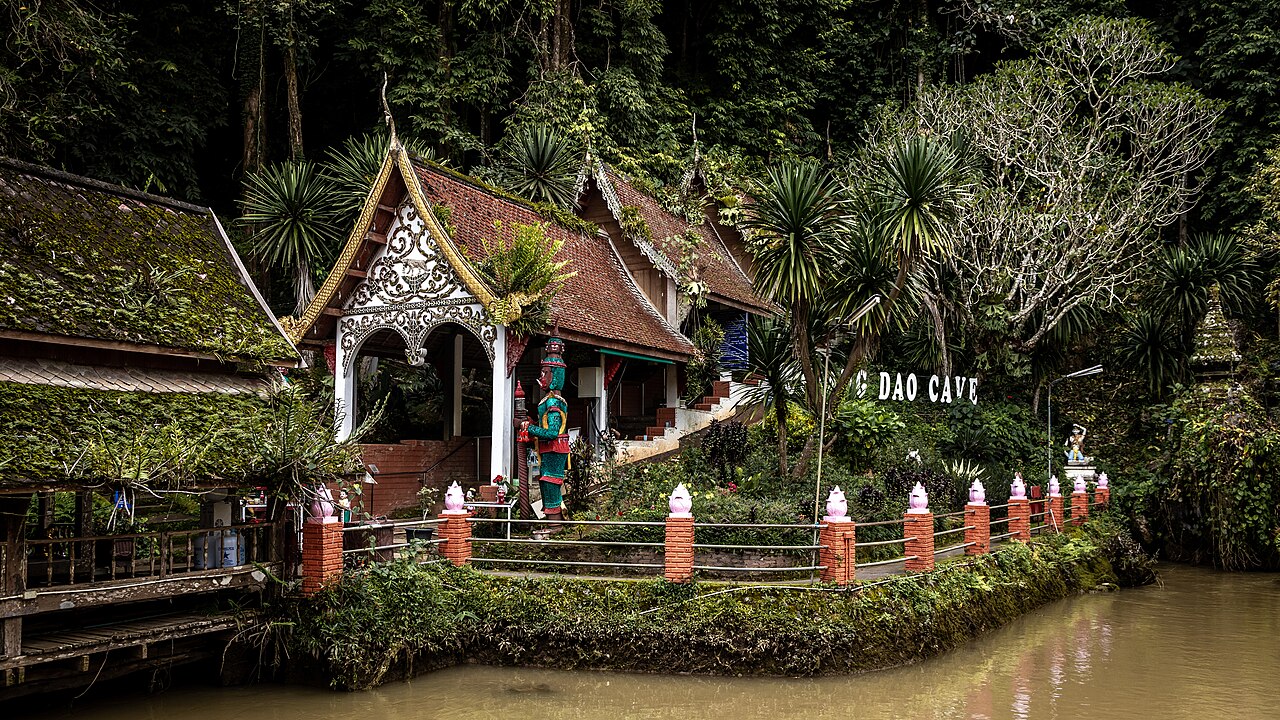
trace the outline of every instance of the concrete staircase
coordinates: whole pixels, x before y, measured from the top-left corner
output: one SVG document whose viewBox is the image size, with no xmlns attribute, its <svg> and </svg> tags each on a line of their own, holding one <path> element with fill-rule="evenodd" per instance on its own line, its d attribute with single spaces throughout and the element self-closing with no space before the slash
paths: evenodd
<svg viewBox="0 0 1280 720">
<path fill-rule="evenodd" d="M 705 428 L 714 420 L 726 420 L 735 415 L 743 397 L 750 387 L 758 385 L 760 381 L 737 383 L 725 378 L 713 383 L 711 394 L 704 397 L 691 408 L 659 408 L 657 412 L 656 425 L 648 427 L 644 435 L 638 435 L 618 443 L 619 462 L 630 463 L 676 450 L 682 437 Z"/>
</svg>

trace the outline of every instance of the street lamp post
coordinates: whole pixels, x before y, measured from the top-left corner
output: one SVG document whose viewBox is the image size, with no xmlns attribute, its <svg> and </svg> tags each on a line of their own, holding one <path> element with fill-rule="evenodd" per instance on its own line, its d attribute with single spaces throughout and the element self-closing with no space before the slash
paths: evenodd
<svg viewBox="0 0 1280 720">
<path fill-rule="evenodd" d="M 819 439 L 815 488 L 814 522 L 816 523 L 820 515 L 820 495 L 825 439 L 825 420 L 827 404 L 827 380 L 829 376 L 829 366 L 831 349 L 829 341 L 826 348 L 824 364 L 824 371 L 821 382 L 822 392 Z M 867 314 L 882 302 L 883 297 L 876 293 L 858 308 L 851 317 L 843 321 L 840 325 L 850 325 L 856 322 Z"/>
<path fill-rule="evenodd" d="M 1053 475 L 1052 470 L 1053 439 L 1052 434 L 1052 394 L 1053 386 L 1061 381 L 1076 378 L 1089 376 L 1101 373 L 1105 370 L 1102 365 L 1096 365 L 1091 367 L 1075 371 L 1050 381 L 1048 385 L 1047 435 L 1048 447 L 1046 480 Z"/>
</svg>

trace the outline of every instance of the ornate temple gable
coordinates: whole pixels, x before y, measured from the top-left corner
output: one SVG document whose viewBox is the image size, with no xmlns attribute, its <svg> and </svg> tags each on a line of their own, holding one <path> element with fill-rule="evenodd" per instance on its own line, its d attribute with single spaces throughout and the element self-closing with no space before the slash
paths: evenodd
<svg viewBox="0 0 1280 720">
<path fill-rule="evenodd" d="M 329 275 L 300 320 L 286 319 L 286 326 L 293 340 L 315 346 L 334 338 L 340 317 L 343 329 L 359 335 L 355 346 L 376 329 L 397 329 L 412 349 L 414 338 L 423 338 L 442 322 L 459 322 L 478 334 L 492 357 L 493 328 L 483 331 L 483 308 L 496 300 L 492 293 L 435 218 L 405 149 L 394 139 L 352 231 Z M 407 325 L 421 320 L 430 326 L 425 332 Z"/>
<path fill-rule="evenodd" d="M 417 352 L 434 329 L 448 322 L 464 326 L 479 338 L 492 363 L 494 359 L 495 327 L 487 321 L 482 305 L 465 284 L 460 274 L 441 251 L 428 227 L 428 223 L 411 200 L 406 200 L 397 209 L 387 233 L 385 246 L 377 252 L 369 266 L 366 279 L 357 286 L 344 307 L 338 333 L 346 364 L 352 362 L 360 345 L 371 334 L 383 329 L 393 329 L 402 336 L 408 349 L 408 361 L 414 365 L 422 361 Z"/>
</svg>

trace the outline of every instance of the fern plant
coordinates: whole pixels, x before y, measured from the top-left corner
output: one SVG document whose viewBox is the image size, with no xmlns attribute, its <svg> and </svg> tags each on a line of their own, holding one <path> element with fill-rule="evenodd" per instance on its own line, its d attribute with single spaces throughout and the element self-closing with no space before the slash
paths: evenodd
<svg viewBox="0 0 1280 720">
<path fill-rule="evenodd" d="M 482 238 L 484 258 L 477 263 L 477 269 L 494 290 L 498 299 L 485 309 L 492 323 L 504 325 L 517 336 L 527 337 L 545 330 L 551 322 L 552 300 L 564 282 L 577 273 L 563 272 L 570 262 L 555 259 L 562 249 L 564 240 L 547 236 L 545 223 L 530 225 L 514 223 L 508 237 L 504 238 L 503 223 L 495 221 L 495 238 Z"/>
</svg>

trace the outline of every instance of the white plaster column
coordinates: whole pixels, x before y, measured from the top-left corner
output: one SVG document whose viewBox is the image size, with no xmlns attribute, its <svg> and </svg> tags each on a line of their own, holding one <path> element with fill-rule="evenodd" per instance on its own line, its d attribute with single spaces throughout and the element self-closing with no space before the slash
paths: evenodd
<svg viewBox="0 0 1280 720">
<path fill-rule="evenodd" d="M 595 424 L 596 430 L 603 433 L 608 431 L 608 396 L 607 383 L 605 379 L 605 374 L 607 370 L 606 356 L 600 353 L 600 385 L 598 388 L 599 396 L 595 408 L 596 415 Z M 594 443 L 598 442 L 598 438 L 591 438 L 590 442 Z"/>
<path fill-rule="evenodd" d="M 492 390 L 491 450 L 489 476 L 480 480 L 490 480 L 497 475 L 510 476 L 513 433 L 512 407 L 514 390 L 514 379 L 506 374 L 507 331 L 505 326 L 498 325 L 493 347 Z"/>
<path fill-rule="evenodd" d="M 454 337 L 452 375 L 452 409 L 451 432 L 450 437 L 457 437 L 462 435 L 462 405 L 463 345 L 464 339 L 462 333 L 457 333 Z"/>
<path fill-rule="evenodd" d="M 355 380 L 356 376 L 355 357 L 348 357 L 344 349 L 344 323 L 339 320 L 336 335 L 334 378 L 335 410 L 339 417 L 336 430 L 336 436 L 339 441 L 347 439 L 353 432 L 355 425 L 357 392 Z M 358 353 L 358 348 L 352 348 L 352 354 Z"/>
<path fill-rule="evenodd" d="M 665 383 L 666 407 L 671 408 L 675 408 L 679 407 L 680 399 L 678 388 L 678 366 L 675 364 L 665 365 Z"/>
</svg>

